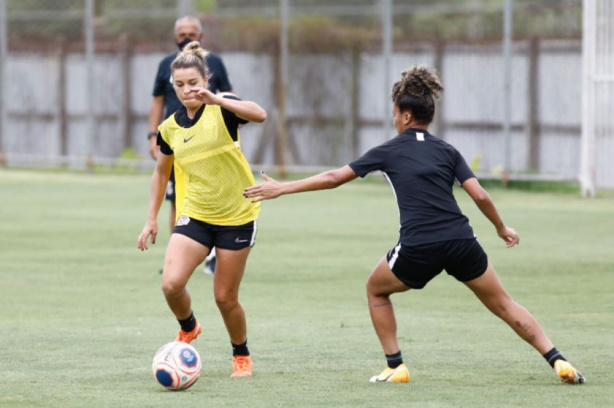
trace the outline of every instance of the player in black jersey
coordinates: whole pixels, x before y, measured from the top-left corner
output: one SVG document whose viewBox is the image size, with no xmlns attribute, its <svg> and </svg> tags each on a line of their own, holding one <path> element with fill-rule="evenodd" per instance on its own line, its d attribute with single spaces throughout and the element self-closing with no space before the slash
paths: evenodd
<svg viewBox="0 0 614 408">
<path fill-rule="evenodd" d="M 388 366 L 378 375 L 372 377 L 371 382 L 410 382 L 410 373 L 403 362 L 396 334 L 397 327 L 390 295 L 412 289 L 420 289 L 443 270 L 468 286 L 489 310 L 506 322 L 517 334 L 542 354 L 563 382 L 573 384 L 584 383 L 584 378 L 557 350 L 533 316 L 507 294 L 482 248 L 475 238 L 472 228 L 456 203 L 452 190 L 455 180 L 459 183 L 494 226 L 499 237 L 511 248 L 520 242 L 517 232 L 503 223 L 489 195 L 481 186 L 461 155 L 454 147 L 430 134 L 428 128 L 434 117 L 436 100 L 443 91 L 438 77 L 425 66 L 416 66 L 404 71 L 401 79 L 392 87 L 393 122 L 399 135 L 387 142 L 370 150 L 360 158 L 346 166 L 298 181 L 279 183 L 263 174 L 266 183 L 246 189 L 244 195 L 256 202 L 288 194 L 334 188 L 374 171 L 382 171 L 394 190 L 400 214 L 400 237 L 398 243 L 377 265 L 369 277 L 367 284 L 368 303 L 373 324 L 387 359 Z"/>
</svg>

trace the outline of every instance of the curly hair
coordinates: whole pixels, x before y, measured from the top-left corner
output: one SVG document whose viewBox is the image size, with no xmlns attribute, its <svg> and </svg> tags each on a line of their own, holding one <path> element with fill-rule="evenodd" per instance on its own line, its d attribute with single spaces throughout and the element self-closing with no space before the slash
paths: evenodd
<svg viewBox="0 0 614 408">
<path fill-rule="evenodd" d="M 171 71 L 178 69 L 195 68 L 199 71 L 203 78 L 210 74 L 206 63 L 206 59 L 209 53 L 201 47 L 199 41 L 192 41 L 186 45 L 174 60 L 171 65 Z"/>
<path fill-rule="evenodd" d="M 434 71 L 423 65 L 417 65 L 403 71 L 401 80 L 395 83 L 392 90 L 392 101 L 397 106 L 401 112 L 407 111 L 411 111 L 412 115 L 417 122 L 421 124 L 427 124 L 432 122 L 435 112 L 435 101 L 439 99 L 444 90 L 439 78 Z"/>
</svg>

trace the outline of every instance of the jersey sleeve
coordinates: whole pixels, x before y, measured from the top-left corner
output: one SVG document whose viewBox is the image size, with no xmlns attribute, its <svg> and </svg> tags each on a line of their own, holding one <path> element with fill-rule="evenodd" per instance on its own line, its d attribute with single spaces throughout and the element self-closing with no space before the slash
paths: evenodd
<svg viewBox="0 0 614 408">
<path fill-rule="evenodd" d="M 374 171 L 381 170 L 383 169 L 386 159 L 390 151 L 390 147 L 386 145 L 381 145 L 371 149 L 361 157 L 349 164 L 349 165 L 357 176 L 364 178 L 368 174 Z"/>
<path fill-rule="evenodd" d="M 221 108 L 222 115 L 227 128 L 230 134 L 234 141 L 238 141 L 238 131 L 239 125 L 245 124 L 250 121 L 240 118 L 233 112 L 224 108 Z M 224 95 L 223 98 L 228 99 L 237 100 L 241 100 L 240 98 L 234 95 Z"/>
<path fill-rule="evenodd" d="M 158 133 L 157 139 L 157 143 L 160 147 L 160 152 L 166 155 L 172 155 L 175 153 L 174 152 L 168 143 L 164 140 L 160 131 Z"/>
<path fill-rule="evenodd" d="M 475 177 L 474 173 L 467 164 L 465 160 L 458 150 L 455 150 L 456 161 L 455 164 L 455 177 L 459 184 L 463 184 L 467 180 Z"/>
<path fill-rule="evenodd" d="M 166 60 L 165 58 L 159 65 L 158 69 L 154 83 L 154 88 L 152 94 L 154 96 L 164 96 L 166 91 L 165 87 L 168 80 L 165 76 L 165 70 L 163 66 Z"/>
</svg>

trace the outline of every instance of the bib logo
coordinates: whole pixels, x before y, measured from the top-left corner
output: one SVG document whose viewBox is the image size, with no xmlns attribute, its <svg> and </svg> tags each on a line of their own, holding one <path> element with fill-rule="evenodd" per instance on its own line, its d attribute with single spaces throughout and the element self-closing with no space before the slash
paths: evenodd
<svg viewBox="0 0 614 408">
<path fill-rule="evenodd" d="M 176 226 L 183 226 L 188 225 L 189 221 L 190 223 L 190 219 L 189 217 L 185 215 L 181 215 L 177 221 Z"/>
</svg>

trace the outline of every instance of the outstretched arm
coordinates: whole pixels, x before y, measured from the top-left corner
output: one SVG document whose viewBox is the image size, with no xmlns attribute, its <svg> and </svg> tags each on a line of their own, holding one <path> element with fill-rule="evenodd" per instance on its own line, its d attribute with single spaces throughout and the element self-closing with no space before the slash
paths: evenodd
<svg viewBox="0 0 614 408">
<path fill-rule="evenodd" d="M 476 177 L 471 177 L 462 184 L 462 187 L 474 201 L 480 210 L 490 221 L 495 226 L 498 236 L 505 241 L 508 248 L 512 247 L 519 244 L 519 237 L 514 229 L 506 226 L 501 219 L 495 206 L 494 203 L 488 193 L 483 189 Z"/>
<path fill-rule="evenodd" d="M 269 199 L 273 199 L 282 195 L 310 191 L 314 191 L 335 188 L 356 178 L 357 176 L 349 165 L 347 165 L 341 168 L 324 172 L 308 178 L 290 182 L 279 183 L 262 172 L 261 174 L 265 181 L 265 183 L 247 188 L 244 192 L 245 198 L 253 198 L 252 202 L 257 202 Z"/>
</svg>

